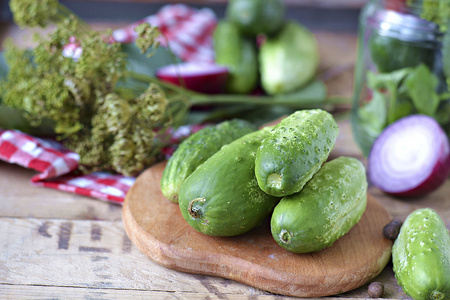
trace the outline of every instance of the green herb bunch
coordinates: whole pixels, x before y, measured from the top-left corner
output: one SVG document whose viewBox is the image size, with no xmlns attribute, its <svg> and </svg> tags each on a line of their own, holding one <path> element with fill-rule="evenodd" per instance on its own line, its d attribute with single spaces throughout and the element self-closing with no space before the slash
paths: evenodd
<svg viewBox="0 0 450 300">
<path fill-rule="evenodd" d="M 71 16 L 73 14 L 64 6 L 59 4 L 58 0 L 25 1 L 21 0 L 12 0 L 10 3 L 10 8 L 12 12 L 15 23 L 21 27 L 45 27 L 55 22 L 63 21 L 67 17 Z"/>
<path fill-rule="evenodd" d="M 108 42 L 109 32 L 98 32 L 89 28 L 86 24 L 56 1 L 49 0 L 41 2 L 18 0 L 11 0 L 11 6 L 15 20 L 21 27 L 36 26 L 45 27 L 56 22 L 54 30 L 48 36 L 36 35 L 37 46 L 32 49 L 19 49 L 10 39 L 5 45 L 5 58 L 9 67 L 7 78 L 0 83 L 0 90 L 4 105 L 17 109 L 23 110 L 32 125 L 37 126 L 46 118 L 54 122 L 54 130 L 58 137 L 66 146 L 80 155 L 80 165 L 85 171 L 106 170 L 128 175 L 134 175 L 153 162 L 164 145 L 164 134 L 173 119 L 167 114 L 168 100 L 163 89 L 155 83 L 148 85 L 146 89 L 130 89 L 118 88 L 118 82 L 125 76 L 127 60 L 118 43 Z M 140 42 L 143 48 L 155 47 L 157 34 L 145 26 L 140 26 L 143 38 Z M 78 58 L 62 56 L 65 47 L 74 42 L 82 51 Z"/>
</svg>

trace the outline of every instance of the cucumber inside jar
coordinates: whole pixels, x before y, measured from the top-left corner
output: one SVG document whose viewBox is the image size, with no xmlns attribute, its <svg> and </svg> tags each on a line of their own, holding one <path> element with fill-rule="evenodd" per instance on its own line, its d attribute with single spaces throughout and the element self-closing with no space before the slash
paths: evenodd
<svg viewBox="0 0 450 300">
<path fill-rule="evenodd" d="M 433 41 L 419 40 L 405 40 L 401 37 L 386 35 L 377 30 L 371 37 L 369 43 L 370 55 L 375 66 L 378 72 L 386 73 L 408 67 L 413 67 L 423 63 L 425 65 L 432 70 L 436 59 L 435 54 L 436 50 L 436 46 Z"/>
<path fill-rule="evenodd" d="M 440 35 L 439 28 L 435 23 L 424 20 L 416 16 L 397 12 L 390 10 L 381 10 L 369 18 L 368 21 L 372 27 L 368 44 L 371 62 L 375 65 L 376 70 L 381 73 L 390 72 L 408 67 L 412 67 L 423 64 L 432 70 L 436 62 L 436 56 L 440 47 Z"/>
</svg>

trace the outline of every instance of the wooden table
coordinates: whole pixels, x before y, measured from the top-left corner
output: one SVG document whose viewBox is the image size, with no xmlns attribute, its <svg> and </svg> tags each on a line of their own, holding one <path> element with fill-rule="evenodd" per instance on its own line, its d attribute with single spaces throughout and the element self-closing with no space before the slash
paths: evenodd
<svg viewBox="0 0 450 300">
<path fill-rule="evenodd" d="M 17 166 L 0 162 L 0 246 L 0 298 L 16 299 L 39 298 L 63 298 L 63 295 L 72 295 L 78 298 L 123 298 L 133 297 L 159 299 L 242 299 L 287 299 L 227 279 L 182 273 L 162 267 L 147 258 L 132 244 L 125 233 L 121 219 L 121 206 L 58 191 L 31 186 L 29 181 L 34 172 Z M 400 200 L 389 197 L 374 188 L 370 188 L 370 192 L 389 210 L 393 217 L 399 217 L 403 219 L 414 209 L 427 206 L 437 209 L 449 228 L 450 222 L 450 179 L 437 191 L 425 198 L 414 200 Z M 349 123 L 345 121 L 339 123 L 341 130 L 333 155 L 345 155 L 357 157 L 365 162 L 352 139 Z M 385 298 L 406 298 L 394 279 L 391 263 L 375 280 L 385 284 Z M 356 290 L 340 295 L 340 297 L 357 298 L 367 298 L 367 285 Z"/>
<path fill-rule="evenodd" d="M 164 268 L 147 258 L 130 242 L 123 228 L 121 206 L 54 190 L 31 186 L 30 179 L 36 172 L 0 161 L 0 298 L 13 299 L 45 298 L 54 299 L 71 297 L 93 299 L 125 299 L 129 298 L 164 299 L 292 299 L 271 294 L 227 279 L 183 273 Z M 321 76 L 326 80 L 330 94 L 348 96 L 352 94 L 353 64 L 356 53 L 356 35 L 317 32 L 321 54 Z M 394 199 L 371 187 L 369 191 L 386 207 L 393 217 L 405 218 L 412 210 L 421 207 L 431 207 L 437 210 L 450 228 L 450 179 L 444 186 L 425 198 L 413 200 Z M 339 118 L 340 133 L 332 156 L 344 155 L 356 157 L 367 163 L 353 140 L 349 121 Z M 384 298 L 407 298 L 395 281 L 391 263 L 382 273 L 373 280 L 383 282 L 385 289 Z M 358 298 L 367 298 L 367 285 L 335 297 Z"/>
</svg>

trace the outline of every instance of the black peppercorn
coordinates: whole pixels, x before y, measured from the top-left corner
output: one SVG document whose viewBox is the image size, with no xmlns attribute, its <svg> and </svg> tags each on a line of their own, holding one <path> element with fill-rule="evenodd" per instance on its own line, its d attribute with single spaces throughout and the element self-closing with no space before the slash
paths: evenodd
<svg viewBox="0 0 450 300">
<path fill-rule="evenodd" d="M 394 219 L 389 223 L 385 225 L 383 229 L 383 236 L 393 241 L 396 239 L 399 233 L 400 229 L 402 225 L 402 220 L 395 218 L 397 219 Z"/>
<path fill-rule="evenodd" d="M 384 290 L 384 285 L 380 282 L 372 282 L 368 287 L 368 293 L 369 297 L 374 298 L 378 298 L 382 297 Z"/>
</svg>

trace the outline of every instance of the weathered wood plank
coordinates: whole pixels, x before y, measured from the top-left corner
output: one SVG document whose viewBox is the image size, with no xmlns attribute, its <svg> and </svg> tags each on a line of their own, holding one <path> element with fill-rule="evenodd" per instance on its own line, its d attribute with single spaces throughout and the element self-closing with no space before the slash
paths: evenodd
<svg viewBox="0 0 450 300">
<path fill-rule="evenodd" d="M 0 254 L 0 284 L 7 285 L 26 285 L 104 289 L 145 290 L 187 293 L 242 294 L 252 294 L 259 295 L 267 293 L 239 283 L 220 278 L 195 275 L 174 271 L 163 267 L 150 260 L 137 249 L 130 241 L 125 233 L 121 221 L 76 221 L 53 219 L 36 219 L 0 218 L 0 244 L 3 245 Z"/>
<path fill-rule="evenodd" d="M 225 299 L 230 300 L 289 300 L 295 298 L 277 295 L 227 294 L 201 293 L 188 293 L 157 291 L 135 290 L 90 289 L 86 288 L 57 287 L 47 286 L 19 285 L 4 285 L 0 284 L 0 294 L 2 298 L 18 300 L 43 298 L 44 299 L 96 299 L 137 299 L 155 299 L 159 300 L 174 299 L 183 300 L 187 299 L 194 300 L 199 299 L 221 300 Z M 342 300 L 347 298 L 341 297 L 327 297 L 327 300 Z"/>
<path fill-rule="evenodd" d="M 33 186 L 30 181 L 32 177 L 36 172 L 16 165 L 10 164 L 0 161 L 0 217 L 23 217 L 46 218 L 75 219 L 121 221 L 121 207 L 116 204 L 105 203 L 90 198 L 46 188 Z"/>
<path fill-rule="evenodd" d="M 65 295 L 74 291 L 93 298 L 97 295 L 120 297 L 124 291 L 129 291 L 129 295 L 146 297 L 150 295 L 156 299 L 174 298 L 181 299 L 203 299 L 207 297 L 214 299 L 238 299 L 237 295 L 243 295 L 251 299 L 272 299 L 267 292 L 223 278 L 189 274 L 168 269 L 153 262 L 140 252 L 129 240 L 125 233 L 121 221 L 87 221 L 77 220 L 0 218 L 0 244 L 4 246 L 0 252 L 0 294 L 4 296 L 6 292 L 20 296 L 14 299 L 26 298 L 27 294 L 53 297 L 64 291 Z M 391 298 L 400 298 L 404 297 L 393 278 L 389 265 L 375 280 L 383 282 L 386 288 L 386 294 Z M 367 297 L 367 285 L 358 289 L 341 295 L 342 297 L 363 298 Z M 21 287 L 26 287 L 21 293 Z"/>
<path fill-rule="evenodd" d="M 319 77 L 326 83 L 328 90 L 328 94 L 331 96 L 339 96 L 351 98 L 353 93 L 354 63 L 356 61 L 357 51 L 357 38 L 356 34 L 338 33 L 320 31 L 315 33 L 318 42 L 320 58 L 319 73 Z"/>
</svg>

